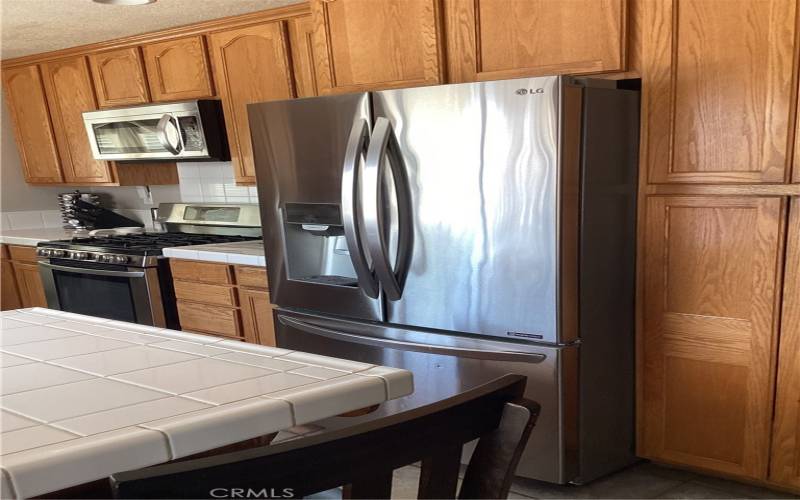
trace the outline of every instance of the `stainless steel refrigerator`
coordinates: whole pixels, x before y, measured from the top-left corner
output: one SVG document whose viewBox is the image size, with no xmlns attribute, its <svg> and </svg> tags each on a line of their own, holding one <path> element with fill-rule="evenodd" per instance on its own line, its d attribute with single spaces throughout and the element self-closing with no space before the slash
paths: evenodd
<svg viewBox="0 0 800 500">
<path fill-rule="evenodd" d="M 555 76 L 369 92 L 251 104 L 249 111 L 268 270 L 278 346 L 411 369 L 415 376 L 415 394 L 383 405 L 379 412 L 392 412 L 446 397 L 507 372 L 528 375 L 527 396 L 542 404 L 542 412 L 517 474 L 553 482 L 586 482 L 634 461 L 634 286 L 639 80 L 614 81 Z"/>
</svg>

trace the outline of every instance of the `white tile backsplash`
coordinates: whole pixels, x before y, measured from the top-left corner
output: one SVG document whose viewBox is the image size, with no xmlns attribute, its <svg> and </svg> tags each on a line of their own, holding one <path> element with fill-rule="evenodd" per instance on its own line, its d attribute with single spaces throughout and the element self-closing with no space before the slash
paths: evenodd
<svg viewBox="0 0 800 500">
<path fill-rule="evenodd" d="M 186 202 L 240 203 L 258 203 L 258 197 L 255 187 L 237 186 L 234 179 L 233 165 L 229 162 L 214 162 L 200 163 L 180 162 L 178 168 L 181 201 Z"/>
<path fill-rule="evenodd" d="M 180 200 L 168 199 L 161 199 L 157 201 L 202 202 L 225 203 L 258 203 L 258 196 L 255 186 L 236 186 L 232 162 L 179 162 L 178 167 Z M 0 212 L 0 229 L 33 229 L 62 227 L 63 223 L 59 210 L 30 210 L 18 211 Z M 149 209 L 112 208 L 115 212 L 143 223 L 149 227 L 152 223 Z M 114 198 L 114 188 L 106 188 L 109 195 Z M 52 205 L 56 205 L 55 198 Z"/>
<path fill-rule="evenodd" d="M 60 210 L 46 210 L 41 212 L 44 227 L 49 228 L 54 228 L 63 226 L 63 221 L 62 216 Z"/>
<path fill-rule="evenodd" d="M 3 213 L 0 219 L 0 227 L 7 229 L 26 229 L 55 228 L 63 226 L 59 210 L 44 210 L 42 211 L 16 211 Z"/>
<path fill-rule="evenodd" d="M 41 211 L 20 211 L 18 212 L 9 212 L 7 215 L 11 229 L 43 228 L 44 224 Z"/>
</svg>

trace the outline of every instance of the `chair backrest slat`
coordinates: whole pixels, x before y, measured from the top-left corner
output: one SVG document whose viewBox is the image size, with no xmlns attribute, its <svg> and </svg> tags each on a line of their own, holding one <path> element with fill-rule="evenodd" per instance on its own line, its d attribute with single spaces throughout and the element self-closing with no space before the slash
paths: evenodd
<svg viewBox="0 0 800 500">
<path fill-rule="evenodd" d="M 459 495 L 460 499 L 507 498 L 515 471 L 540 411 L 539 404 L 526 400 L 516 400 L 505 404 L 500 424 L 497 428 L 481 438 L 467 467 Z"/>
<path fill-rule="evenodd" d="M 423 460 L 420 498 L 454 497 L 462 444 L 481 437 L 476 453 L 485 466 L 492 468 L 492 481 L 474 487 L 469 491 L 488 492 L 492 486 L 506 487 L 506 479 L 498 469 L 504 464 L 516 466 L 520 454 L 500 452 L 497 447 L 521 447 L 512 442 L 515 436 L 526 441 L 531 430 L 518 429 L 525 417 L 517 411 L 508 410 L 507 402 L 521 399 L 526 378 L 516 375 L 508 375 L 446 400 L 352 427 L 274 445 L 152 467 L 113 475 L 110 479 L 116 498 L 210 498 L 235 489 L 239 494 L 254 497 L 265 492 L 274 497 L 287 489 L 297 497 L 348 484 L 345 492 L 352 498 L 390 498 L 393 469 Z M 503 457 L 488 456 L 499 452 Z M 490 441 L 482 447 L 484 437 Z"/>
</svg>

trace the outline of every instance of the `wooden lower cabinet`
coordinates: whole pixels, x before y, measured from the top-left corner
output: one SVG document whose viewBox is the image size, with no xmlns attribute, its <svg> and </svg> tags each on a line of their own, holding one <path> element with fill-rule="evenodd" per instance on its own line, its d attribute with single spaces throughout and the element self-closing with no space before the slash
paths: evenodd
<svg viewBox="0 0 800 500">
<path fill-rule="evenodd" d="M 43 285 L 41 279 L 39 271 L 38 264 L 25 262 L 13 262 L 12 264 L 19 289 L 22 303 L 22 307 L 48 307 Z"/>
<path fill-rule="evenodd" d="M 241 306 L 242 322 L 244 336 L 246 341 L 271 346 L 276 346 L 275 331 L 272 312 L 273 308 L 270 302 L 270 297 L 267 291 L 243 289 L 239 289 L 239 298 Z"/>
<path fill-rule="evenodd" d="M 35 252 L 35 247 L 26 246 L 8 245 L 9 255 L 20 297 L 22 307 L 47 307 L 47 302 Z"/>
<path fill-rule="evenodd" d="M 680 464 L 758 480 L 767 480 L 772 420 L 774 382 L 773 373 L 778 327 L 778 297 L 782 271 L 785 199 L 778 197 L 652 196 L 647 199 L 643 286 L 643 331 L 640 337 L 638 451 L 641 456 L 659 461 Z"/>
<path fill-rule="evenodd" d="M 800 198 L 792 198 L 788 228 L 788 242 L 786 258 L 780 344 L 778 356 L 777 386 L 772 444 L 772 453 L 769 479 L 773 482 L 800 489 Z"/>
<path fill-rule="evenodd" d="M 170 264 L 181 326 L 184 330 L 201 332 L 271 346 L 275 346 L 275 337 L 268 286 L 265 268 L 173 259 Z"/>
<path fill-rule="evenodd" d="M 21 308 L 22 304 L 13 267 L 11 263 L 6 245 L 0 246 L 0 310 L 11 310 Z"/>
<path fill-rule="evenodd" d="M 242 337 L 238 311 L 234 308 L 219 307 L 203 303 L 187 301 L 178 299 L 177 306 L 182 329 L 213 334 L 228 337 Z"/>
</svg>

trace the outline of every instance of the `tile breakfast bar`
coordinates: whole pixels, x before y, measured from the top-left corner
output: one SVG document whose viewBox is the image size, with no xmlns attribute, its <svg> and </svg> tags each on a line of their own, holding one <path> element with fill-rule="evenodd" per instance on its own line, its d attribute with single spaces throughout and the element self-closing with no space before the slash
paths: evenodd
<svg viewBox="0 0 800 500">
<path fill-rule="evenodd" d="M 409 371 L 276 348 L 38 308 L 1 312 L 2 332 L 0 336 L 2 431 L 0 442 L 2 473 L 2 498 L 27 498 L 104 478 L 113 473 L 155 465 L 378 404 L 413 393 L 413 379 Z"/>
</svg>

